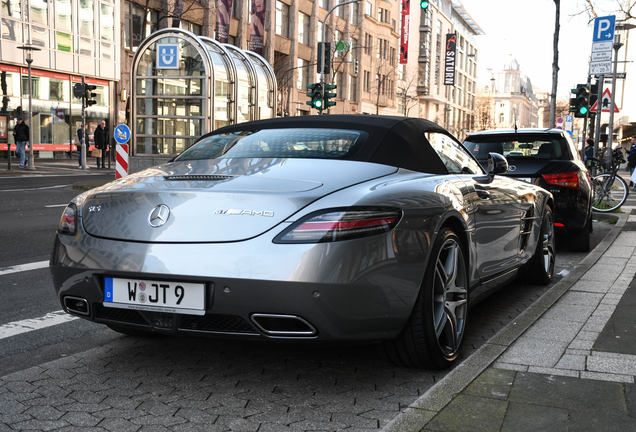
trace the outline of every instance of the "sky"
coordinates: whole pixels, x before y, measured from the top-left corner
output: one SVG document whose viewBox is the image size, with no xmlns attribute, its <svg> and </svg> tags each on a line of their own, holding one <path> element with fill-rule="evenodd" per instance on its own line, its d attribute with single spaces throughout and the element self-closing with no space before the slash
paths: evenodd
<svg viewBox="0 0 636 432">
<path fill-rule="evenodd" d="M 479 54 L 478 63 L 478 81 L 483 84 L 490 80 L 490 74 L 486 69 L 500 70 L 508 54 L 512 54 L 519 62 L 521 71 L 529 77 L 533 86 L 549 92 L 552 87 L 553 41 L 555 23 L 555 0 L 459 0 L 486 35 L 475 37 Z M 588 63 L 591 50 L 593 26 L 586 13 L 580 14 L 584 9 L 584 0 L 561 0 L 559 54 L 559 70 L 557 99 L 569 99 L 570 89 L 575 88 L 577 83 L 587 82 Z M 598 16 L 614 15 L 617 8 L 617 0 L 593 0 Z M 632 38 L 636 39 L 636 29 L 631 31 Z M 631 51 L 636 54 L 636 46 Z M 636 75 L 632 78 L 636 81 Z"/>
</svg>

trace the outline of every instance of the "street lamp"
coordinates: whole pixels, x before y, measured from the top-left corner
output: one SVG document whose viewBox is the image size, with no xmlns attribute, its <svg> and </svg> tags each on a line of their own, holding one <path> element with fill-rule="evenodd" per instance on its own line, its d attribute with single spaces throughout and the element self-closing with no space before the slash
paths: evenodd
<svg viewBox="0 0 636 432">
<path fill-rule="evenodd" d="M 28 115 L 29 121 L 29 161 L 27 169 L 31 170 L 35 170 L 33 152 L 33 133 L 32 110 L 32 90 L 31 69 L 31 65 L 33 61 L 32 54 L 33 51 L 39 51 L 42 49 L 29 44 L 17 48 L 24 50 L 26 57 L 26 61 L 28 65 L 28 84 L 29 106 Z"/>
</svg>

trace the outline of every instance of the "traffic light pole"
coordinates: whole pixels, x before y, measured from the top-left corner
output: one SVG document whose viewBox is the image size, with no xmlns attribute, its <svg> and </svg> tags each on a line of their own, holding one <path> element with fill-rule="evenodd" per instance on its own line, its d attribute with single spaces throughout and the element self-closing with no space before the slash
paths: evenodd
<svg viewBox="0 0 636 432">
<path fill-rule="evenodd" d="M 616 84 L 617 67 L 618 59 L 618 52 L 622 45 L 621 41 L 613 43 L 614 53 L 614 60 L 612 82 L 612 86 L 610 104 L 609 111 L 610 109 L 610 115 L 608 127 L 609 128 L 608 135 L 608 141 L 607 145 L 608 149 L 612 150 L 613 134 L 613 129 L 614 111 L 616 96 L 615 98 Z M 611 151 L 606 151 L 606 162 L 610 163 L 612 158 Z"/>
<path fill-rule="evenodd" d="M 325 46 L 325 34 L 329 15 L 330 15 L 332 11 L 339 7 L 343 6 L 347 4 L 354 3 L 362 1 L 363 0 L 351 0 L 337 4 L 330 9 L 327 13 L 324 19 L 323 23 L 321 39 L 323 47 Z M 320 76 L 320 83 L 323 84 L 324 89 L 324 80 L 325 60 L 326 62 L 324 48 L 318 53 L 319 57 L 319 64 L 321 65 Z M 318 114 L 322 114 L 322 110 L 320 110 Z"/>
<path fill-rule="evenodd" d="M 600 139 L 600 125 L 602 113 L 602 95 L 604 79 L 604 74 L 601 74 L 598 78 L 599 85 L 598 86 L 598 94 L 596 114 L 596 119 L 594 143 L 594 157 L 598 157 L 598 147 Z"/>
<path fill-rule="evenodd" d="M 87 170 L 86 157 L 88 135 L 87 131 L 85 127 L 85 111 L 86 105 L 85 107 L 86 94 L 85 90 L 86 88 L 85 82 L 85 78 L 86 77 L 82 76 L 82 136 L 83 138 L 81 144 L 81 164 L 83 170 Z"/>
</svg>

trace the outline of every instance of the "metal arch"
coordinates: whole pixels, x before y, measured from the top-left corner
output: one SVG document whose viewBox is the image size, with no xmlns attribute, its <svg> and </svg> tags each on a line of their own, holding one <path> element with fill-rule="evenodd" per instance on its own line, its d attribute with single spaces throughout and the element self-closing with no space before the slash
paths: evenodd
<svg viewBox="0 0 636 432">
<path fill-rule="evenodd" d="M 172 28 L 172 27 L 159 30 L 153 33 L 143 41 L 142 41 L 133 57 L 131 72 L 131 121 L 136 118 L 136 94 L 137 70 L 143 53 L 147 50 L 150 45 L 154 43 L 159 39 L 172 36 L 188 41 L 195 47 L 205 60 L 203 63 L 206 69 L 206 74 L 205 78 L 207 82 L 207 93 L 205 97 L 209 98 L 211 89 L 210 76 L 214 74 L 213 63 L 207 48 L 203 42 L 198 36 L 191 32 L 180 28 Z M 133 143 L 131 155 L 137 156 L 136 135 L 136 124 L 131 124 L 131 135 L 130 142 Z M 204 117 L 206 130 L 210 130 L 211 116 L 204 112 Z M 204 109 L 209 108 L 204 103 Z"/>
<path fill-rule="evenodd" d="M 260 63 L 268 76 L 267 76 L 270 87 L 270 96 L 273 103 L 272 107 L 273 109 L 273 115 L 275 118 L 277 111 L 277 99 L 276 95 L 277 83 L 276 77 L 273 69 L 267 60 L 258 54 L 254 52 L 250 51 L 244 51 L 247 55 L 253 57 L 253 60 Z"/>
<path fill-rule="evenodd" d="M 237 76 L 238 74 L 234 60 L 229 52 L 226 48 L 225 45 L 207 36 L 201 36 L 200 39 L 206 43 L 210 44 L 222 51 L 223 55 L 221 56 L 226 65 L 229 74 L 229 78 L 232 88 L 232 105 L 234 108 L 232 111 L 232 117 L 229 124 L 233 124 L 237 117 L 235 112 L 237 104 Z M 214 113 L 215 115 L 214 106 L 215 101 L 214 92 L 211 95 L 211 105 L 210 103 L 211 111 L 211 126 L 209 132 L 214 130 Z M 212 65 L 213 61 L 211 61 Z"/>
<path fill-rule="evenodd" d="M 244 60 L 248 70 L 249 74 L 253 78 L 252 85 L 252 94 L 254 99 L 253 104 L 254 108 L 252 118 L 250 118 L 250 122 L 256 119 L 256 115 L 258 112 L 258 76 L 257 71 L 252 61 L 246 53 L 246 52 L 237 47 L 233 45 L 227 44 L 223 45 L 230 51 L 235 53 Z M 235 118 L 238 119 L 238 103 L 235 103 Z"/>
</svg>

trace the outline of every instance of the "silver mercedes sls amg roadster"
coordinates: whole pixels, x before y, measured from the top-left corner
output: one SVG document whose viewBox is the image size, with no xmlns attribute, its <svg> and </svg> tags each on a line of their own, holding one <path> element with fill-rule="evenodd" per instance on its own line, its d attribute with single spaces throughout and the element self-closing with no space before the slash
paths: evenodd
<svg viewBox="0 0 636 432">
<path fill-rule="evenodd" d="M 395 364 L 422 368 L 447 367 L 458 355 L 468 320 L 469 306 L 523 272 L 535 283 L 548 284 L 553 274 L 555 259 L 552 195 L 544 189 L 497 174 L 508 171 L 505 157 L 491 153 L 487 173 L 467 150 L 445 129 L 424 119 L 357 115 L 333 115 L 273 119 L 227 126 L 207 134 L 169 163 L 138 172 L 77 196 L 63 212 L 50 262 L 55 289 L 65 312 L 106 325 L 116 331 L 133 335 L 152 333 L 225 336 L 273 340 L 350 341 L 376 342 Z"/>
</svg>

